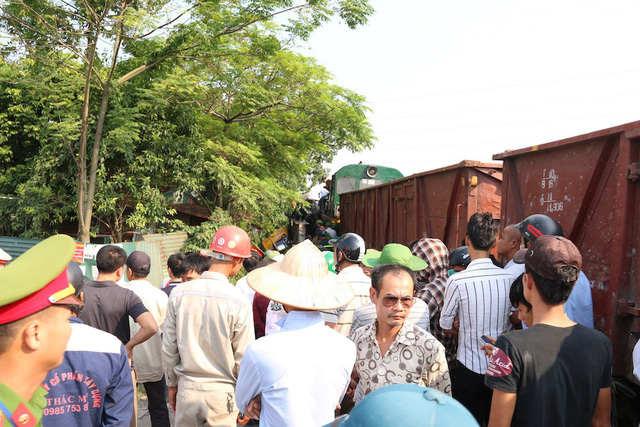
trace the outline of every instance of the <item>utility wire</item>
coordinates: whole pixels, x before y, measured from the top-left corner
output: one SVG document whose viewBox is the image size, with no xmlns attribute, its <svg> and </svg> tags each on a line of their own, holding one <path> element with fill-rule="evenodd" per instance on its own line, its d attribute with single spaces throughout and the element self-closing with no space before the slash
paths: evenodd
<svg viewBox="0 0 640 427">
<path fill-rule="evenodd" d="M 475 125 L 463 126 L 458 126 L 426 129 L 410 130 L 383 132 L 379 132 L 375 135 L 390 135 L 395 134 L 418 133 L 447 130 L 468 129 L 491 127 L 507 126 L 528 124 L 557 122 L 600 118 L 611 117 L 630 116 L 628 115 L 636 114 L 640 120 L 640 108 L 637 113 L 629 112 L 604 115 L 586 116 L 569 118 L 549 119 L 506 123 L 499 123 Z M 397 150 L 402 148 L 395 147 L 392 149 Z"/>
<path fill-rule="evenodd" d="M 547 102 L 512 105 L 502 106 L 469 110 L 450 111 L 408 116 L 404 116 L 380 118 L 375 117 L 375 121 L 388 121 L 409 119 L 435 116 L 459 114 L 479 112 L 497 111 L 507 109 L 523 108 L 528 107 L 554 105 L 603 99 L 621 97 L 640 95 L 640 92 L 626 92 L 622 94 L 606 95 L 595 97 L 584 98 Z"/>
<path fill-rule="evenodd" d="M 455 91 L 434 93 L 430 94 L 396 98 L 392 98 L 369 101 L 366 103 L 378 103 L 398 101 L 414 99 L 418 99 L 449 95 L 486 91 L 488 90 L 503 89 L 518 87 L 531 86 L 552 83 L 585 79 L 597 77 L 603 77 L 631 73 L 640 71 L 640 68 L 634 68 L 634 69 L 618 71 L 606 73 L 601 73 L 589 75 L 573 77 L 565 77 L 534 82 L 516 83 L 507 85 L 478 88 Z"/>
</svg>

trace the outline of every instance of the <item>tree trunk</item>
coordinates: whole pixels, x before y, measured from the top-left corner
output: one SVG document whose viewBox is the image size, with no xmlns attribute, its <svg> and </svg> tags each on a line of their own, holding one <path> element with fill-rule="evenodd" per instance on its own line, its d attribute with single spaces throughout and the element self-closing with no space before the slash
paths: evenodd
<svg viewBox="0 0 640 427">
<path fill-rule="evenodd" d="M 92 41 L 87 48 L 88 58 L 87 70 L 85 76 L 85 84 L 84 97 L 81 118 L 81 129 L 79 153 L 77 161 L 78 177 L 77 189 L 78 207 L 78 240 L 85 243 L 89 242 L 90 237 L 89 232 L 91 219 L 85 216 L 87 200 L 87 180 L 86 159 L 87 139 L 89 120 L 89 106 L 91 87 L 91 79 L 93 72 L 93 66 L 95 58 L 95 50 L 98 34 L 96 33 L 93 37 Z"/>
<path fill-rule="evenodd" d="M 93 212 L 93 203 L 96 187 L 98 165 L 100 154 L 100 147 L 103 128 L 111 90 L 107 87 L 103 89 L 103 95 L 99 113 L 94 142 L 91 161 L 91 167 L 88 179 L 88 184 L 85 207 L 83 213 L 85 221 L 82 225 L 83 227 L 80 232 L 81 238 L 87 238 L 82 242 L 89 242 L 91 222 Z"/>
<path fill-rule="evenodd" d="M 117 63 L 118 55 L 122 39 L 122 16 L 119 20 L 118 30 L 113 49 L 113 54 L 108 77 L 102 85 L 102 99 L 98 116 L 91 161 L 91 167 L 88 179 L 84 203 L 84 208 L 78 216 L 83 218 L 79 234 L 81 241 L 88 242 L 90 237 L 91 222 L 93 214 L 93 203 L 96 189 L 97 173 L 98 165 L 100 158 L 100 147 L 102 134 L 111 91 L 111 84 Z M 126 3 L 123 2 L 122 15 L 124 12 Z M 86 165 L 85 167 L 85 185 L 86 187 Z"/>
</svg>

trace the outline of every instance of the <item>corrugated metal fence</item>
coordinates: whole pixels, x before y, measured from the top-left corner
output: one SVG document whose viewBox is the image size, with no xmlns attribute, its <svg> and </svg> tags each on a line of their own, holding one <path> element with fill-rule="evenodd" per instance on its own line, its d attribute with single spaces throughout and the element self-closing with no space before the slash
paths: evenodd
<svg viewBox="0 0 640 427">
<path fill-rule="evenodd" d="M 146 252 L 150 257 L 152 265 L 150 274 L 147 279 L 156 286 L 160 286 L 163 281 L 168 275 L 166 268 L 167 259 L 172 254 L 178 252 L 188 237 L 186 232 L 176 232 L 178 233 L 156 234 L 148 234 L 143 236 L 145 241 L 120 243 L 115 245 L 122 247 L 128 254 L 137 250 Z M 33 239 L 1 236 L 0 239 L 0 247 L 15 259 L 34 246 L 43 239 Z M 101 247 L 106 246 L 101 244 L 89 244 L 85 244 L 81 266 L 86 276 L 92 279 L 96 278 L 97 272 L 95 265 L 95 255 Z"/>
</svg>

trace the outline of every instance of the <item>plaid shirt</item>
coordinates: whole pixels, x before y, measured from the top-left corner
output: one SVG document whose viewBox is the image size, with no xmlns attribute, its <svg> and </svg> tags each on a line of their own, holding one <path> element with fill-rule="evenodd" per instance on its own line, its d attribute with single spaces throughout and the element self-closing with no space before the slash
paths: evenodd
<svg viewBox="0 0 640 427">
<path fill-rule="evenodd" d="M 445 347 L 447 360 L 451 363 L 455 359 L 457 351 L 457 343 L 455 335 L 444 333 L 439 323 L 440 315 L 444 302 L 444 293 L 445 285 L 449 276 L 448 270 L 449 264 L 449 251 L 441 240 L 429 238 L 422 238 L 412 247 L 412 253 L 427 262 L 430 265 L 425 269 L 416 273 L 419 285 L 415 296 L 425 301 L 429 307 L 431 332 Z"/>
</svg>

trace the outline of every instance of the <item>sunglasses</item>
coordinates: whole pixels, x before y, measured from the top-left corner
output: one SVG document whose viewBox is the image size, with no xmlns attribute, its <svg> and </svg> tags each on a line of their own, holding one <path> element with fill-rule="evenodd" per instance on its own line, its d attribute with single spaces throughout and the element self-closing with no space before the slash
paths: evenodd
<svg viewBox="0 0 640 427">
<path fill-rule="evenodd" d="M 408 296 L 400 298 L 396 296 L 382 296 L 382 302 L 385 307 L 392 307 L 396 305 L 399 300 L 404 308 L 410 308 L 414 305 L 415 299 Z"/>
</svg>

